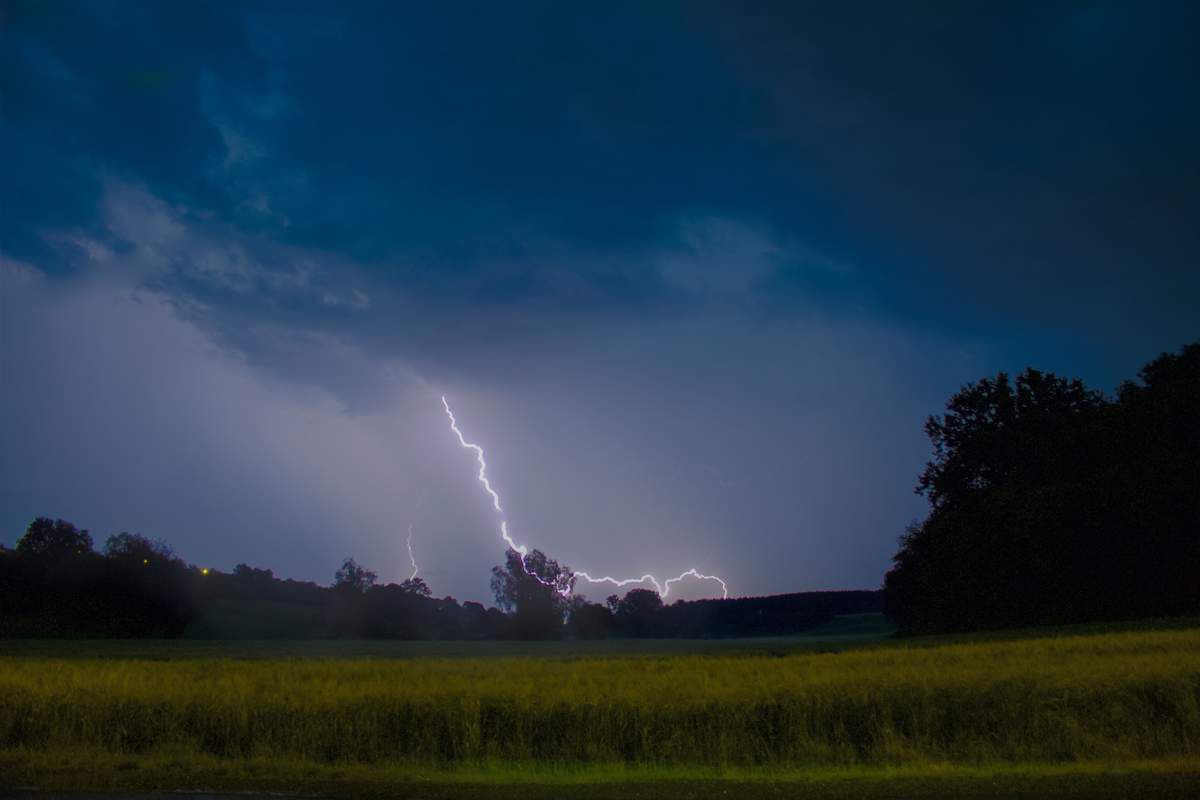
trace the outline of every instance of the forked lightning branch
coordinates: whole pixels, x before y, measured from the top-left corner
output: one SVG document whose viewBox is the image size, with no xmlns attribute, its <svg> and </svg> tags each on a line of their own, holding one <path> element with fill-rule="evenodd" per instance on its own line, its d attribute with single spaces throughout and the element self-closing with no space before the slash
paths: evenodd
<svg viewBox="0 0 1200 800">
<path fill-rule="evenodd" d="M 703 574 L 694 568 L 686 570 L 675 577 L 661 580 L 648 573 L 633 578 L 618 578 L 611 576 L 594 577 L 585 571 L 573 571 L 564 588 L 528 569 L 526 562 L 528 548 L 514 540 L 509 532 L 499 494 L 492 486 L 487 475 L 487 466 L 483 449 L 480 445 L 466 441 L 444 394 L 441 399 L 453 433 L 462 447 L 474 451 L 479 468 L 477 479 L 491 499 L 494 510 L 500 518 L 499 527 L 500 535 L 505 544 L 520 555 L 522 567 L 528 575 L 565 596 L 571 594 L 577 579 L 594 584 L 610 584 L 618 588 L 634 585 L 650 585 L 664 599 L 669 595 L 672 585 L 689 578 L 705 581 L 713 581 L 720 585 L 722 597 L 728 598 L 727 584 L 720 576 Z M 411 556 L 411 535 L 410 531 L 410 552 Z"/>
</svg>

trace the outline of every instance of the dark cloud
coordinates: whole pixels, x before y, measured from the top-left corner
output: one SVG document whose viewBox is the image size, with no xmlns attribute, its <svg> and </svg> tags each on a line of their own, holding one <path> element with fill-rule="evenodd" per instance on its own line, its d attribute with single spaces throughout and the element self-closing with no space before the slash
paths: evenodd
<svg viewBox="0 0 1200 800">
<path fill-rule="evenodd" d="M 1171 288 L 1200 289 L 1197 229 L 1184 221 L 1200 210 L 1200 161 L 1192 144 L 1200 133 L 1200 113 L 1181 96 L 1200 73 L 1200 61 L 1187 36 L 1198 20 L 1194 4 L 1077 3 L 995 4 L 947 2 L 921 6 L 852 3 L 820 8 L 797 4 L 754 4 L 725 14 L 714 35 L 744 79 L 772 94 L 779 117 L 778 135 L 794 166 L 816 170 L 830 192 L 823 197 L 845 221 L 859 260 L 884 300 L 961 329 L 981 312 L 990 326 L 1067 325 L 1111 347 L 1131 338 L 1140 349 L 1168 346 L 1195 333 L 1192 310 Z"/>
</svg>

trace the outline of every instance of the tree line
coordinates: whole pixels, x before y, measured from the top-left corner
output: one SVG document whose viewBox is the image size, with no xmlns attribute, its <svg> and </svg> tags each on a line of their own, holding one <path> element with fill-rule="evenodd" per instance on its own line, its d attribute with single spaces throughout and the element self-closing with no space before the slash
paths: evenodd
<svg viewBox="0 0 1200 800">
<path fill-rule="evenodd" d="M 497 606 L 436 597 L 422 578 L 380 585 L 376 573 L 352 559 L 345 560 L 328 586 L 276 577 L 271 570 L 239 564 L 229 573 L 188 564 L 163 541 L 128 532 L 110 536 L 98 553 L 89 532 L 61 519 L 35 518 L 11 551 L 0 545 L 0 638 L 95 637 L 479 639 L 599 639 L 611 636 L 704 637 L 794 633 L 824 623 L 837 614 L 881 610 L 880 592 L 833 592 L 664 604 L 657 593 L 639 588 L 600 604 L 571 593 L 569 571 L 537 550 L 524 557 L 508 550 L 505 565 L 494 568 L 491 582 Z"/>
<path fill-rule="evenodd" d="M 908 527 L 885 580 L 886 613 L 907 633 L 958 631 L 1199 613 L 1200 609 L 1200 345 L 1199 341 L 1154 359 L 1110 398 L 1078 381 L 1027 368 L 1013 380 L 1004 372 L 965 386 L 949 400 L 944 414 L 930 417 L 925 425 L 934 456 L 920 475 L 916 491 L 929 499 L 929 515 Z"/>
<path fill-rule="evenodd" d="M 929 633 L 1200 613 L 1200 342 L 1153 360 L 1109 397 L 1075 380 L 1028 368 L 1013 379 L 1003 372 L 963 387 L 925 427 L 934 451 L 915 488 L 930 502 L 928 516 L 906 529 L 881 592 L 823 592 L 664 604 L 658 594 L 641 587 L 596 603 L 572 592 L 572 571 L 536 549 L 525 556 L 511 550 L 491 574 L 495 607 L 436 596 L 421 578 L 381 586 L 375 573 L 347 558 L 329 586 L 278 578 L 269 570 L 240 564 L 230 573 L 187 564 L 163 541 L 125 532 L 109 537 L 98 553 L 89 532 L 61 519 L 37 518 L 10 550 L 0 545 L 0 637 L 62 636 L 276 638 L 357 637 L 416 639 L 699 637 L 787 634 L 818 626 L 836 615 L 883 610 L 906 633 Z"/>
<path fill-rule="evenodd" d="M 582 639 L 595 639 L 613 636 L 640 638 L 702 638 L 787 635 L 815 628 L 839 615 L 882 612 L 881 591 L 843 591 L 809 592 L 729 599 L 679 600 L 667 605 L 656 591 L 636 587 L 622 595 L 609 595 L 602 604 L 590 602 L 584 596 L 571 593 L 574 572 L 536 549 L 524 556 L 509 547 L 504 565 L 493 568 L 491 584 L 498 606 L 509 615 L 510 630 L 521 639 L 557 638 L 564 619 L 568 635 Z"/>
</svg>

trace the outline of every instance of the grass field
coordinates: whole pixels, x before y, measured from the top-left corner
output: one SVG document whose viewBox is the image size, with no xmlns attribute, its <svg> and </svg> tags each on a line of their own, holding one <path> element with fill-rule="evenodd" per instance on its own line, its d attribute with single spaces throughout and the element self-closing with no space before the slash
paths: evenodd
<svg viewBox="0 0 1200 800">
<path fill-rule="evenodd" d="M 871 619 L 848 619 L 811 638 L 701 643 L 552 643 L 514 646 L 495 657 L 496 642 L 390 649 L 382 643 L 275 643 L 244 646 L 231 643 L 4 643 L 0 680 L 0 785 L 34 784 L 62 789 L 145 788 L 297 789 L 337 793 L 472 797 L 569 791 L 586 796 L 708 796 L 717 791 L 736 796 L 1040 796 L 1117 791 L 1150 796 L 1194 796 L 1200 789 L 1200 629 L 1176 622 L 1169 629 L 1083 630 L 961 640 L 879 640 Z"/>
</svg>

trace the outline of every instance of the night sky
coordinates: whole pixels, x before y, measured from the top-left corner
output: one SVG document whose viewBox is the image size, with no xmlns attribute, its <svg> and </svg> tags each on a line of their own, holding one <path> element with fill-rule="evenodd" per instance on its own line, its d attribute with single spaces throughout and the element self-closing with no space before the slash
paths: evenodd
<svg viewBox="0 0 1200 800">
<path fill-rule="evenodd" d="M 912 488 L 929 451 L 921 426 L 963 382 L 1030 365 L 1079 377 L 1108 392 L 1152 357 L 1200 337 L 1200 48 L 1200 4 L 1137 2 L 328 4 L 3 2 L 0 11 L 0 541 L 11 546 L 34 515 L 68 518 L 101 540 L 122 529 L 165 539 L 189 562 L 228 570 L 240 561 L 325 584 L 348 555 L 392 581 L 407 577 L 406 528 L 434 594 L 488 600 L 488 569 L 503 558 L 494 512 L 475 479 L 475 462 L 450 434 L 439 398 L 445 392 L 468 439 L 483 444 L 515 538 L 590 573 L 673 575 L 690 567 L 723 575 L 735 595 L 878 586 L 904 526 L 924 511 Z"/>
</svg>

